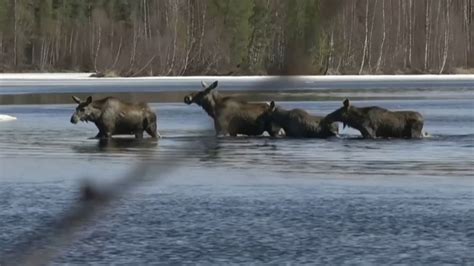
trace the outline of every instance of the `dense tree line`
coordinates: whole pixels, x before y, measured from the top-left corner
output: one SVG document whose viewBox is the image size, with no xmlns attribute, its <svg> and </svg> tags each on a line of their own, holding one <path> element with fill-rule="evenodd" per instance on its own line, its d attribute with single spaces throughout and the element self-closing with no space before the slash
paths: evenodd
<svg viewBox="0 0 474 266">
<path fill-rule="evenodd" d="M 342 6 L 334 21 L 327 24 L 330 30 L 325 32 L 326 45 L 330 47 L 330 70 L 336 73 L 428 73 L 440 73 L 453 72 L 458 68 L 474 68 L 474 58 L 472 36 L 474 32 L 473 20 L 474 16 L 474 0 L 364 0 L 362 1 L 349 1 Z"/>
<path fill-rule="evenodd" d="M 473 68 L 474 62 L 472 39 L 474 0 L 291 0 L 73 0 L 0 0 L 0 71 L 88 71 L 125 76 L 150 75 L 241 74 L 310 74 L 343 73 L 449 72 L 457 68 Z"/>
</svg>

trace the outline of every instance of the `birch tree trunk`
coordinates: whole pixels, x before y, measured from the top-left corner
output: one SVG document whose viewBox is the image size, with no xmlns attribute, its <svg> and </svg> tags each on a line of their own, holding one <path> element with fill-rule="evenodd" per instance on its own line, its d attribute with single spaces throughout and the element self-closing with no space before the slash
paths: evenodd
<svg viewBox="0 0 474 266">
<path fill-rule="evenodd" d="M 441 51 L 441 46 L 440 42 L 441 42 L 440 30 L 439 30 L 441 23 L 440 14 L 441 16 L 441 9 L 442 1 L 438 1 L 438 9 L 437 11 L 436 20 L 438 24 L 438 30 L 439 31 L 435 32 L 435 37 L 437 36 L 434 41 L 435 41 L 435 45 L 436 45 L 434 49 L 436 51 Z M 437 55 L 437 66 L 440 67 L 441 65 L 441 53 L 438 52 Z"/>
<path fill-rule="evenodd" d="M 384 47 L 386 36 L 386 30 L 385 11 L 385 0 L 382 0 L 382 24 L 383 30 L 382 35 L 382 39 L 380 47 L 379 55 L 376 66 L 376 73 L 379 73 L 380 71 L 381 64 L 383 55 Z"/>
<path fill-rule="evenodd" d="M 101 45 L 102 33 L 101 27 L 102 26 L 98 25 L 98 41 L 96 49 L 94 56 L 94 68 L 96 73 L 98 72 L 97 63 L 97 58 L 98 58 Z"/>
<path fill-rule="evenodd" d="M 407 69 L 408 68 L 409 52 L 410 41 L 409 36 L 410 38 L 410 25 L 409 21 L 410 17 L 409 14 L 406 9 L 406 2 L 402 0 L 402 14 L 403 14 L 405 18 L 404 29 L 404 35 L 403 33 L 404 38 L 402 44 L 402 48 L 404 52 L 404 63 L 403 68 Z"/>
<path fill-rule="evenodd" d="M 401 33 L 402 10 L 402 1 L 398 0 L 398 10 L 397 29 L 394 41 L 395 45 L 394 44 L 394 51 L 392 54 L 392 64 L 395 64 L 397 56 L 400 56 L 399 53 L 402 49 L 401 45 L 396 45 L 398 43 L 403 43 Z"/>
<path fill-rule="evenodd" d="M 17 19 L 18 21 L 17 14 L 17 0 L 14 0 L 13 14 L 14 26 L 14 34 L 13 32 L 14 38 L 14 46 L 13 50 L 14 56 L 14 66 L 17 67 L 18 60 L 17 55 L 17 49 L 18 51 L 17 44 L 17 33 L 18 35 L 17 26 Z"/>
<path fill-rule="evenodd" d="M 444 72 L 448 55 L 449 42 L 450 26 L 450 12 L 451 0 L 447 0 L 446 5 L 446 19 L 444 37 L 444 43 L 443 62 L 439 73 L 441 74 Z"/>
<path fill-rule="evenodd" d="M 408 18 L 409 29 L 408 36 L 409 34 L 408 42 L 408 67 L 411 68 L 412 68 L 412 60 L 413 40 L 413 27 L 414 21 L 413 23 L 414 15 L 413 4 L 413 0 L 409 0 L 408 12 L 409 20 Z"/>
<path fill-rule="evenodd" d="M 177 1 L 173 1 L 174 19 L 175 19 L 174 24 L 174 32 L 172 50 L 173 48 L 171 63 L 167 73 L 167 75 L 171 74 L 174 68 L 176 56 L 177 45 L 177 41 L 178 21 L 178 5 Z"/>
<path fill-rule="evenodd" d="M 466 14 L 465 20 L 467 32 L 466 33 L 467 58 L 466 62 L 466 66 L 469 68 L 473 68 L 474 66 L 474 52 L 473 54 L 474 46 L 472 36 L 474 33 L 474 25 L 472 25 L 472 21 L 474 16 L 474 0 L 466 0 L 465 14 Z"/>
<path fill-rule="evenodd" d="M 355 7 L 356 3 L 355 1 L 351 1 L 351 19 L 352 19 L 350 23 L 349 37 L 347 38 L 349 39 L 348 46 L 345 56 L 344 54 L 343 56 L 348 58 L 351 56 L 352 52 L 352 46 L 353 30 L 354 32 L 353 28 L 356 23 Z M 352 62 L 352 60 L 348 60 L 349 62 L 347 63 L 351 64 Z M 355 59 L 354 62 L 352 63 L 355 63 Z"/>
<path fill-rule="evenodd" d="M 367 51 L 368 57 L 368 68 L 370 72 L 372 68 L 371 66 L 372 56 L 373 37 L 373 33 L 375 21 L 376 8 L 378 3 L 378 0 L 375 0 L 371 22 L 371 26 L 369 35 L 368 48 L 368 53 Z"/>
<path fill-rule="evenodd" d="M 364 68 L 366 55 L 368 47 L 368 35 L 369 33 L 368 22 L 369 4 L 369 0 L 367 0 L 366 3 L 365 29 L 365 38 L 362 57 L 360 68 L 359 71 L 359 75 L 362 74 Z"/>
<path fill-rule="evenodd" d="M 428 61 L 429 54 L 430 34 L 431 29 L 430 24 L 430 0 L 425 0 L 425 42 L 424 65 L 424 69 L 425 71 L 428 70 Z"/>
</svg>

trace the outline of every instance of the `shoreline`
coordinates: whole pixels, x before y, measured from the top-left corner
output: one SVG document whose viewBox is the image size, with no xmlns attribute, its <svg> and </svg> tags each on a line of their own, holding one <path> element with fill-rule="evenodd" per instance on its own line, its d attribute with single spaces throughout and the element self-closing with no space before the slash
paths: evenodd
<svg viewBox="0 0 474 266">
<path fill-rule="evenodd" d="M 78 80 L 94 80 L 94 81 L 109 80 L 174 80 L 178 79 L 183 80 L 208 79 L 223 80 L 248 80 L 283 79 L 294 80 L 323 81 L 392 81 L 397 81 L 401 80 L 405 81 L 442 80 L 470 80 L 474 81 L 474 74 L 430 74 L 408 75 L 404 74 L 400 75 L 321 75 L 277 76 L 257 76 L 259 75 L 251 76 L 157 76 L 135 77 L 90 77 L 91 73 L 0 73 L 0 81 L 5 80 L 61 80 L 65 79 Z"/>
<path fill-rule="evenodd" d="M 434 100 L 451 100 L 474 99 L 474 91 L 467 93 L 466 92 L 448 93 L 439 92 L 435 94 L 423 95 L 425 94 L 413 91 L 403 93 L 377 92 L 378 93 L 357 91 L 351 92 L 340 92 L 334 91 L 328 92 L 276 91 L 225 91 L 220 94 L 224 96 L 233 96 L 251 102 L 269 102 L 272 100 L 279 102 L 283 101 L 290 102 L 296 101 L 300 102 L 311 101 L 341 101 L 346 98 L 349 98 L 356 101 L 373 100 L 423 100 L 427 99 Z M 108 93 L 100 92 L 88 93 L 84 92 L 48 93 L 36 93 L 0 95 L 0 106 L 11 105 L 58 104 L 72 104 L 71 96 L 77 96 L 83 98 L 90 96 L 97 98 L 104 98 L 109 96 L 113 96 L 128 101 L 137 102 L 160 103 L 182 103 L 184 96 L 190 92 L 120 92 Z"/>
<path fill-rule="evenodd" d="M 98 78 L 89 77 L 90 73 L 0 73 L 0 105 L 19 104 L 56 104 L 69 103 L 71 95 L 86 97 L 90 95 L 97 97 L 114 96 L 132 100 L 152 102 L 182 102 L 183 96 L 193 91 L 202 90 L 201 81 L 211 82 L 215 80 L 219 81 L 218 91 L 225 95 L 234 95 L 250 101 L 267 101 L 271 100 L 282 101 L 304 101 L 339 100 L 349 97 L 355 99 L 422 99 L 426 98 L 437 99 L 474 99 L 474 75 L 373 75 L 351 76 L 197 76 L 173 77 Z"/>
</svg>

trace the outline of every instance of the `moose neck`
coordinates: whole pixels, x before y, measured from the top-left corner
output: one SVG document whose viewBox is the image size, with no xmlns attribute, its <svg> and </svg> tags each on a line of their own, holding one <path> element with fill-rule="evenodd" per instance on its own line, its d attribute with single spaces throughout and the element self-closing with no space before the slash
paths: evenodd
<svg viewBox="0 0 474 266">
<path fill-rule="evenodd" d="M 216 113 L 215 112 L 216 106 L 217 104 L 221 99 L 220 95 L 216 92 L 213 92 L 210 94 L 202 100 L 201 106 L 206 112 L 210 117 L 215 118 Z"/>
<path fill-rule="evenodd" d="M 351 107 L 351 109 L 349 112 L 349 117 L 346 121 L 342 121 L 350 127 L 356 129 L 360 131 L 364 130 L 364 121 L 365 119 L 360 109 L 356 107 Z"/>
<path fill-rule="evenodd" d="M 102 111 L 101 112 L 103 103 L 97 102 L 93 102 L 92 105 L 93 110 L 89 116 L 87 117 L 87 121 L 97 123 L 101 115 Z"/>
<path fill-rule="evenodd" d="M 284 128 L 287 126 L 289 119 L 289 111 L 281 108 L 276 108 L 274 112 L 271 115 L 272 121 L 279 126 Z"/>
</svg>

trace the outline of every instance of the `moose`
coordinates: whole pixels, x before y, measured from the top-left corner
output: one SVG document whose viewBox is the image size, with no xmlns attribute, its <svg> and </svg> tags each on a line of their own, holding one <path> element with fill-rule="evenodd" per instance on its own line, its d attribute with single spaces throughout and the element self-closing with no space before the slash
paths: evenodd
<svg viewBox="0 0 474 266">
<path fill-rule="evenodd" d="M 287 137 L 300 138 L 326 138 L 338 135 L 338 127 L 337 123 L 325 124 L 320 123 L 324 117 L 309 114 L 309 113 L 302 109 L 298 109 L 286 110 L 276 105 L 274 101 L 271 101 L 269 108 L 267 110 L 259 119 L 263 120 L 265 126 L 265 130 L 269 132 L 269 134 L 273 136 L 277 135 L 280 128 L 283 128 Z"/>
<path fill-rule="evenodd" d="M 202 81 L 201 84 L 204 90 L 192 93 L 184 97 L 184 103 L 190 105 L 194 103 L 202 107 L 211 118 L 213 118 L 215 130 L 217 136 L 224 136 L 228 135 L 233 136 L 240 134 L 251 136 L 257 136 L 263 134 L 265 130 L 264 125 L 258 118 L 269 108 L 268 104 L 264 103 L 251 103 L 229 96 L 223 97 L 215 90 L 218 85 L 218 80 L 209 85 Z"/>
<path fill-rule="evenodd" d="M 346 125 L 357 130 L 362 134 L 363 138 L 369 138 L 373 139 L 378 137 L 383 138 L 423 138 L 423 134 L 422 132 L 424 121 L 422 116 L 420 113 L 412 111 L 391 111 L 377 106 L 361 107 L 363 108 L 352 106 L 349 99 L 344 99 L 342 107 L 329 114 L 323 119 L 322 123 L 342 122 L 345 128 Z"/>
<path fill-rule="evenodd" d="M 161 137 L 157 129 L 157 118 L 155 114 L 146 103 L 133 104 L 124 102 L 114 97 L 108 97 L 98 100 L 93 101 L 91 95 L 84 101 L 74 95 L 72 98 L 78 105 L 70 120 L 71 123 L 76 124 L 80 121 L 87 122 L 94 122 L 99 131 L 95 138 L 108 139 L 113 135 L 130 134 L 135 135 L 135 138 L 139 139 L 143 138 L 143 131 L 145 131 L 153 138 Z"/>
</svg>

